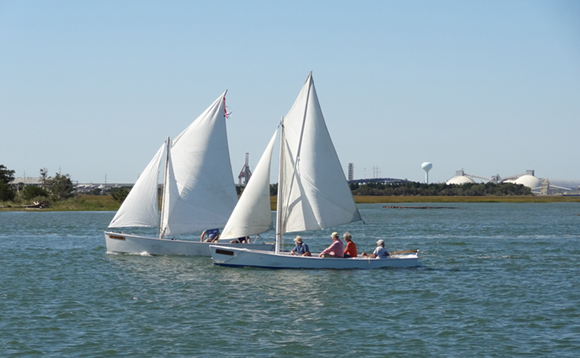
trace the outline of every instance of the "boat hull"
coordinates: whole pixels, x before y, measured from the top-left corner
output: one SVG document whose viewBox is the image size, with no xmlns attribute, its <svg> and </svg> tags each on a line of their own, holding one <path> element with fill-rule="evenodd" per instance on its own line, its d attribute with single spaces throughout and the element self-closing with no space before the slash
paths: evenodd
<svg viewBox="0 0 580 358">
<path fill-rule="evenodd" d="M 203 256 L 207 257 L 211 256 L 210 243 L 184 240 L 161 239 L 121 233 L 109 232 L 105 231 L 105 239 L 108 253 L 140 254 L 159 255 L 194 256 Z M 274 250 L 274 244 L 236 244 L 224 243 L 223 246 L 228 248 L 245 247 L 256 250 Z"/>
<path fill-rule="evenodd" d="M 398 255 L 383 259 L 375 259 L 363 257 L 353 258 L 321 258 L 314 256 L 306 257 L 298 256 L 294 256 L 287 253 L 277 254 L 271 251 L 252 250 L 247 248 L 231 247 L 220 245 L 210 245 L 211 255 L 215 265 L 234 267 L 252 267 L 276 269 L 367 269 L 390 268 L 401 268 L 418 267 L 422 266 L 418 259 L 417 254 L 403 255 Z"/>
</svg>

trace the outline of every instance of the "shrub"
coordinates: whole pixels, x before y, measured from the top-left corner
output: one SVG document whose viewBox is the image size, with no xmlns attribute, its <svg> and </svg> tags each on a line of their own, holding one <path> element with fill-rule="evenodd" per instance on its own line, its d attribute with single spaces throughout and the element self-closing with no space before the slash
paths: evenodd
<svg viewBox="0 0 580 358">
<path fill-rule="evenodd" d="M 25 200 L 32 200 L 33 198 L 40 197 L 48 197 L 49 195 L 47 191 L 41 187 L 32 185 L 28 185 L 24 187 L 22 191 L 22 195 Z"/>
<path fill-rule="evenodd" d="M 117 202 L 122 203 L 126 198 L 130 191 L 130 189 L 125 187 L 120 187 L 122 188 L 113 188 L 111 191 L 111 195 Z"/>
<path fill-rule="evenodd" d="M 0 201 L 11 201 L 15 198 L 15 193 L 10 186 L 2 181 L 0 181 Z"/>
</svg>

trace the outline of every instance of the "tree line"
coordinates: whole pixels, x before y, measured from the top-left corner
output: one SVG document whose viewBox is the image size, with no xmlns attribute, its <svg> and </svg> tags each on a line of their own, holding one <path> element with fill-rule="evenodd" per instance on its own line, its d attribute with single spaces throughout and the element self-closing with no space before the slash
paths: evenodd
<svg viewBox="0 0 580 358">
<path fill-rule="evenodd" d="M 443 183 L 431 184 L 424 184 L 416 182 L 407 182 L 405 183 L 369 183 L 363 184 L 351 183 L 350 188 L 353 195 L 358 196 L 515 196 L 532 195 L 531 189 L 522 185 L 507 183 L 487 183 L 483 184 L 471 183 L 456 185 L 448 185 Z M 48 175 L 47 169 L 40 169 L 40 179 L 41 185 L 27 185 L 23 183 L 10 184 L 14 179 L 14 170 L 10 170 L 0 163 L 0 201 L 20 203 L 25 202 L 43 202 L 45 207 L 54 201 L 66 200 L 75 196 L 75 189 L 69 174 L 56 173 L 53 177 Z M 130 191 L 131 187 L 112 188 L 108 193 L 94 193 L 97 194 L 110 194 L 117 202 L 122 203 Z M 276 196 L 278 184 L 270 184 L 270 196 Z M 238 196 L 243 192 L 244 186 L 236 186 Z"/>
<path fill-rule="evenodd" d="M 415 182 L 408 182 L 404 183 L 395 183 L 391 184 L 375 183 L 357 184 L 359 183 L 351 183 L 350 188 L 353 194 L 359 196 L 513 196 L 532 195 L 531 188 L 519 184 L 505 183 L 470 183 L 455 185 L 456 184 L 448 185 L 444 183 L 426 184 Z"/>
<path fill-rule="evenodd" d="M 0 165 L 0 201 L 16 202 L 16 203 L 33 201 L 42 202 L 46 208 L 51 201 L 65 200 L 74 196 L 74 186 L 69 174 L 65 174 L 57 173 L 52 177 L 48 175 L 48 170 L 44 168 L 40 170 L 40 179 L 41 185 L 27 185 L 24 183 L 17 183 L 10 185 L 15 179 L 14 175 L 15 171 L 9 169 L 3 165 Z"/>
</svg>

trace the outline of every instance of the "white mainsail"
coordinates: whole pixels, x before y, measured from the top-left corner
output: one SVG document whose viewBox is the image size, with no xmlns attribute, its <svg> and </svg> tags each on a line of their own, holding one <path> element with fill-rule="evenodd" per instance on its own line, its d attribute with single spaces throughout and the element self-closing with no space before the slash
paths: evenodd
<svg viewBox="0 0 580 358">
<path fill-rule="evenodd" d="M 120 207 L 113 219 L 109 225 L 110 228 L 129 227 L 158 227 L 159 223 L 159 209 L 158 194 L 159 168 L 168 144 L 164 143 L 140 176 Z"/>
<path fill-rule="evenodd" d="M 277 133 L 276 130 L 267 147 L 257 165 L 251 177 L 223 231 L 220 240 L 224 240 L 254 235 L 270 230 L 272 227 L 272 219 L 270 199 L 270 170 L 273 148 Z"/>
<path fill-rule="evenodd" d="M 226 91 L 214 101 L 212 105 L 185 129 L 173 142 L 169 140 L 157 153 L 140 177 L 108 227 L 160 227 L 160 236 L 176 235 L 209 229 L 223 227 L 236 205 L 237 198 L 230 160 L 225 119 L 225 97 Z M 164 156 L 166 152 L 165 164 L 163 206 L 163 214 L 159 214 L 158 193 L 157 189 L 160 164 Z"/>
<path fill-rule="evenodd" d="M 282 150 L 278 200 L 282 202 L 278 230 L 279 234 L 301 231 L 322 229 L 362 220 L 353 198 L 337 154 L 325 123 L 312 78 L 310 73 L 297 99 L 282 123 L 283 133 L 281 141 Z"/>
<path fill-rule="evenodd" d="M 171 155 L 175 177 L 179 194 L 167 214 L 167 222 L 164 229 L 164 235 L 175 235 L 224 226 L 237 203 L 237 197 L 230 160 L 225 117 L 225 97 L 226 91 L 202 114 L 174 140 L 171 150 Z"/>
</svg>

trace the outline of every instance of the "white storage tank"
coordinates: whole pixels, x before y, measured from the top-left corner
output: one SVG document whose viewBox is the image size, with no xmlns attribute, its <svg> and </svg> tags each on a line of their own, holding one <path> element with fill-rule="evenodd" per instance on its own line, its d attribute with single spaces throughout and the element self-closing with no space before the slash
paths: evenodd
<svg viewBox="0 0 580 358">
<path fill-rule="evenodd" d="M 541 180 L 538 178 L 534 176 L 530 175 L 524 175 L 520 177 L 513 183 L 518 184 L 520 184 L 530 188 L 535 189 L 541 187 Z"/>
</svg>

